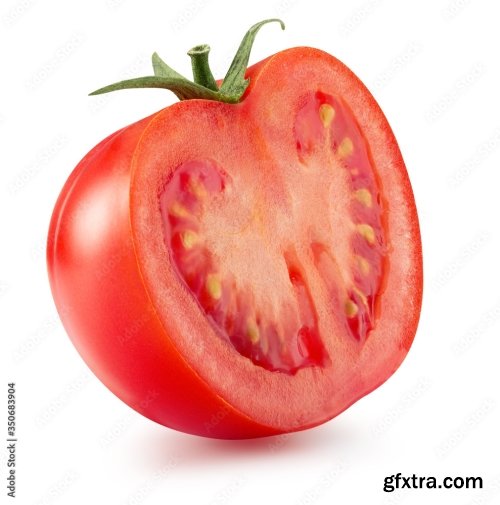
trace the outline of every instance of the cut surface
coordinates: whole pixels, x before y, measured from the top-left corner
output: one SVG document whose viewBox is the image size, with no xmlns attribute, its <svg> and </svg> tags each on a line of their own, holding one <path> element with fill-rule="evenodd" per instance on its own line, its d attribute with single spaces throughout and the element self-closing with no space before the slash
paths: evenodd
<svg viewBox="0 0 500 505">
<path fill-rule="evenodd" d="M 316 424 L 330 418 L 385 381 L 403 360 L 416 329 L 421 297 L 421 263 L 418 225 L 411 190 L 399 150 L 388 124 L 373 98 L 352 73 L 332 57 L 314 49 L 298 48 L 280 53 L 258 66 L 242 104 L 234 105 L 195 101 L 176 104 L 158 115 L 146 130 L 135 154 L 131 203 L 131 215 L 135 247 L 145 284 L 168 336 L 191 367 L 226 402 L 258 422 L 287 431 Z M 275 82 L 287 82 L 287 89 L 275 88 Z"/>
</svg>

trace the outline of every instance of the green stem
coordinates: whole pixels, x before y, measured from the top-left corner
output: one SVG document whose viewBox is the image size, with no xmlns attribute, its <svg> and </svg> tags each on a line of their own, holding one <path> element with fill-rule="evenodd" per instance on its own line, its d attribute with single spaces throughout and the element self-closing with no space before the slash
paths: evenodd
<svg viewBox="0 0 500 505">
<path fill-rule="evenodd" d="M 218 101 L 229 103 L 239 103 L 249 83 L 249 79 L 245 79 L 246 72 L 252 47 L 257 33 L 261 27 L 270 22 L 279 22 L 283 30 L 285 26 L 280 19 L 268 19 L 254 25 L 250 28 L 243 39 L 219 90 L 209 66 L 208 55 L 211 48 L 207 45 L 200 45 L 191 49 L 188 53 L 191 59 L 194 81 L 190 81 L 167 65 L 155 52 L 152 57 L 154 75 L 122 81 L 99 89 L 89 94 L 96 95 L 121 89 L 144 88 L 163 88 L 172 91 L 180 100 L 197 99 L 202 99 Z"/>
<path fill-rule="evenodd" d="M 208 56 L 210 51 L 210 45 L 205 44 L 194 47 L 187 52 L 191 59 L 194 82 L 214 91 L 218 91 L 217 85 L 210 68 L 208 60 Z"/>
</svg>

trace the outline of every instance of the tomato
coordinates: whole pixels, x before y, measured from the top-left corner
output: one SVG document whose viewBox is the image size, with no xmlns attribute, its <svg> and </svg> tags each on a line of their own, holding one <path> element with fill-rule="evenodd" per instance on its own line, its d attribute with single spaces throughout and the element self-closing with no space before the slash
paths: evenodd
<svg viewBox="0 0 500 505">
<path fill-rule="evenodd" d="M 339 60 L 317 49 L 302 47 L 284 50 L 247 69 L 248 56 L 253 38 L 263 22 L 250 29 L 225 80 L 216 82 L 209 71 L 206 45 L 192 50 L 195 83 L 189 83 L 154 55 L 155 75 L 117 84 L 99 91 L 142 86 L 162 86 L 171 89 L 183 100 L 108 137 L 85 156 L 67 181 L 56 204 L 50 226 L 47 256 L 51 289 L 64 326 L 85 362 L 109 389 L 138 412 L 159 423 L 184 432 L 218 438 L 250 438 L 300 430 L 328 421 L 384 382 L 397 369 L 410 348 L 418 322 L 422 292 L 422 262 L 418 220 L 410 183 L 396 140 L 379 106 L 360 80 Z"/>
</svg>

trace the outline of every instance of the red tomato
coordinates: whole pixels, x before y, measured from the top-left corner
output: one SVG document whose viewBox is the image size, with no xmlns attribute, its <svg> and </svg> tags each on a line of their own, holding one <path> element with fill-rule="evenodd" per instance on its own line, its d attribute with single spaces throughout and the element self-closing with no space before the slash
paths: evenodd
<svg viewBox="0 0 500 505">
<path fill-rule="evenodd" d="M 384 382 L 396 370 L 412 344 L 420 311 L 422 288 L 422 263 L 418 221 L 411 187 L 397 143 L 384 115 L 368 90 L 344 64 L 323 51 L 301 47 L 279 52 L 245 71 L 250 82 L 238 104 L 206 99 L 186 99 L 113 134 L 93 149 L 77 166 L 64 187 L 55 208 L 49 232 L 48 267 L 53 294 L 65 328 L 86 363 L 113 393 L 148 418 L 179 431 L 219 438 L 249 438 L 301 430 L 328 421 Z"/>
</svg>

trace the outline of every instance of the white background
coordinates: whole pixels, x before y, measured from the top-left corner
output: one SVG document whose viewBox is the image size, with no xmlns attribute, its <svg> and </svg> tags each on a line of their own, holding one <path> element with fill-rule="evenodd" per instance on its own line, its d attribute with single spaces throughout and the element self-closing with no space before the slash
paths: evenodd
<svg viewBox="0 0 500 505">
<path fill-rule="evenodd" d="M 499 5 L 493 0 L 442 0 L 419 2 L 388 0 L 325 1 L 287 0 L 242 3 L 201 0 L 186 2 L 115 0 L 70 2 L 61 0 L 3 0 L 0 9 L 1 92 L 0 123 L 0 170 L 1 261 L 0 283 L 2 398 L 6 397 L 7 381 L 18 383 L 18 504 L 296 503 L 389 504 L 492 504 L 500 502 L 499 374 L 500 340 L 500 241 L 499 237 L 500 137 Z M 81 157 L 104 136 L 175 101 L 173 95 L 163 90 L 124 91 L 101 97 L 87 97 L 93 89 L 124 78 L 150 74 L 150 55 L 155 50 L 179 72 L 189 74 L 190 64 L 185 52 L 196 43 L 211 43 L 211 60 L 215 75 L 222 77 L 245 30 L 257 20 L 281 16 L 288 26 L 285 32 L 270 24 L 257 37 L 251 62 L 293 45 L 312 45 L 336 55 L 355 71 L 374 93 L 395 131 L 411 177 L 421 221 L 425 266 L 424 308 L 415 342 L 403 366 L 387 383 L 334 420 L 309 432 L 270 439 L 239 442 L 209 440 L 177 433 L 141 417 L 116 398 L 89 372 L 62 329 L 51 298 L 45 267 L 45 239 L 52 208 L 63 183 Z M 382 491 L 384 477 L 398 472 L 428 476 L 483 476 L 485 490 L 400 490 L 389 494 Z M 1 452 L 2 501 L 5 495 L 6 451 Z M 1 434 L 4 439 L 7 413 L 2 406 Z"/>
</svg>

